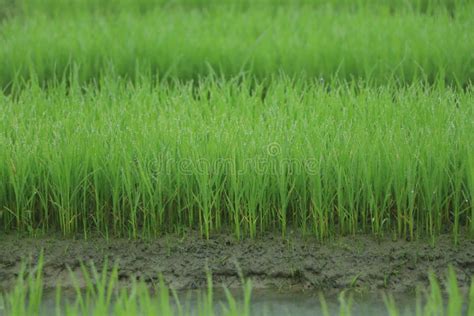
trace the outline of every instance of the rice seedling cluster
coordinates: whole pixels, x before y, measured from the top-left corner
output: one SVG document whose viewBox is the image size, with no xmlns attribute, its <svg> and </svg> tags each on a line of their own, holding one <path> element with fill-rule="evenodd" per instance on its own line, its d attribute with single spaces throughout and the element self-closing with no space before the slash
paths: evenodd
<svg viewBox="0 0 474 316">
<path fill-rule="evenodd" d="M 146 78 L 134 86 L 125 80 L 102 80 L 98 86 L 81 86 L 75 81 L 67 88 L 63 83 L 44 91 L 36 82 L 12 95 L 3 95 L 0 101 L 0 198 L 2 231 L 60 231 L 65 234 L 98 232 L 109 236 L 150 237 L 196 229 L 207 239 L 212 232 L 231 231 L 238 237 L 254 237 L 269 231 L 280 231 L 284 236 L 289 229 L 297 229 L 323 239 L 336 234 L 353 234 L 361 232 L 400 237 L 434 236 L 451 231 L 455 236 L 464 231 L 474 234 L 474 164 L 473 153 L 474 103 L 472 90 L 457 91 L 445 86 L 427 87 L 417 84 L 404 88 L 388 86 L 375 88 L 362 84 L 342 84 L 335 88 L 318 82 L 296 81 L 283 77 L 268 86 L 244 78 L 238 82 L 207 78 L 193 83 L 154 84 Z"/>
<path fill-rule="evenodd" d="M 453 0 L 423 0 L 411 1 L 397 0 L 375 1 L 371 0 L 257 1 L 226 0 L 222 2 L 195 0 L 132 1 L 128 0 L 93 1 L 89 0 L 57 1 L 14 0 L 6 14 L 0 30 L 0 86 L 7 89 L 17 81 L 27 81 L 34 77 L 44 84 L 68 79 L 74 73 L 81 82 L 96 81 L 107 72 L 134 81 L 139 74 L 147 74 L 158 80 L 189 80 L 216 74 L 228 78 L 246 74 L 265 81 L 280 73 L 297 78 L 320 78 L 327 81 L 335 78 L 348 81 L 360 79 L 377 85 L 394 82 L 402 85 L 420 81 L 432 83 L 438 80 L 459 87 L 468 87 L 474 75 L 474 6 L 471 1 Z"/>
</svg>

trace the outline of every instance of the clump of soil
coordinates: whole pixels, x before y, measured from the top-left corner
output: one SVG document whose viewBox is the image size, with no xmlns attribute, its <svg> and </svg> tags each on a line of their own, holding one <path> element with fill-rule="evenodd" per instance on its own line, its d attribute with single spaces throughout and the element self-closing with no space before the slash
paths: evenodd
<svg viewBox="0 0 474 316">
<path fill-rule="evenodd" d="M 212 272 L 213 280 L 216 286 L 224 285 L 231 288 L 241 287 L 240 275 L 251 278 L 255 288 L 276 288 L 284 290 L 297 290 L 310 289 L 327 291 L 354 288 L 370 291 L 385 289 L 397 292 L 413 290 L 417 285 L 428 285 L 427 272 L 431 270 L 440 276 L 445 275 L 447 267 L 451 265 L 455 268 L 460 286 L 468 286 L 474 271 L 474 241 L 465 239 L 455 248 L 451 236 L 440 236 L 433 247 L 427 241 L 393 241 L 389 239 L 376 239 L 371 236 L 352 236 L 322 243 L 310 238 L 295 236 L 284 238 L 271 235 L 254 240 L 239 241 L 227 235 L 217 235 L 206 241 L 192 234 L 185 238 L 165 237 L 151 241 L 119 239 L 106 240 L 99 238 L 80 240 L 53 238 L 20 238 L 9 234 L 0 239 L 0 288 L 9 288 L 15 282 L 22 260 L 37 260 L 40 251 L 44 248 L 44 281 L 46 287 L 54 287 L 59 280 L 64 287 L 72 286 L 68 268 L 79 275 L 81 263 L 93 262 L 97 268 L 102 267 L 105 259 L 118 265 L 120 282 L 126 286 L 134 279 L 139 279 L 152 283 L 156 282 L 160 273 L 168 285 L 176 290 L 206 287 L 206 269 Z"/>
</svg>

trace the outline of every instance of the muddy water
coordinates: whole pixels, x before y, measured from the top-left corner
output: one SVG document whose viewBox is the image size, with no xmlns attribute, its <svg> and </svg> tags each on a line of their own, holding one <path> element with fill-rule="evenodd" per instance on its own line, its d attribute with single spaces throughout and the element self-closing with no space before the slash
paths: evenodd
<svg viewBox="0 0 474 316">
<path fill-rule="evenodd" d="M 251 315 L 285 316 L 292 315 L 304 316 L 323 315 L 323 308 L 319 297 L 321 292 L 315 291 L 296 291 L 286 292 L 264 289 L 252 291 L 252 297 L 250 307 Z M 389 315 L 383 301 L 381 292 L 363 294 L 346 292 L 346 304 L 348 301 L 347 297 L 352 296 L 352 303 L 349 309 L 352 316 L 380 316 Z M 189 315 L 198 315 L 199 305 L 197 297 L 201 294 L 204 294 L 205 290 L 195 290 L 191 291 L 181 291 L 177 293 L 179 299 L 183 310 Z M 397 307 L 402 315 L 415 315 L 415 307 L 416 303 L 414 295 L 398 293 L 395 297 L 397 303 Z M 330 315 L 341 315 L 341 302 L 339 296 L 333 293 L 324 293 L 328 311 Z M 214 310 L 216 315 L 222 315 L 224 310 L 227 305 L 227 300 L 223 291 L 215 288 L 214 293 Z M 46 297 L 43 303 L 41 315 L 51 315 L 56 313 L 56 305 L 54 294 L 50 292 Z M 232 291 L 232 295 L 236 300 L 238 306 L 243 306 L 243 296 L 237 291 Z M 74 295 L 70 295 L 67 299 L 74 302 Z M 1 310 L 0 315 L 3 316 Z"/>
<path fill-rule="evenodd" d="M 278 292 L 266 290 L 257 291 L 253 292 L 251 307 L 251 315 L 258 315 L 281 316 L 293 315 L 304 316 L 323 315 L 323 309 L 319 297 L 319 292 L 314 291 L 306 292 Z M 352 303 L 350 309 L 352 316 L 389 315 L 382 299 L 382 293 L 379 292 L 361 295 L 352 292 Z M 399 293 L 396 297 L 397 305 L 403 315 L 414 315 L 416 301 L 413 295 Z M 332 293 L 324 294 L 330 315 L 340 315 L 341 309 L 341 303 L 338 296 Z M 346 303 L 350 294 L 346 293 Z"/>
<path fill-rule="evenodd" d="M 474 240 L 461 240 L 459 247 L 454 246 L 450 235 L 440 236 L 433 246 L 423 240 L 409 242 L 404 240 L 376 239 L 370 236 L 353 236 L 322 243 L 310 238 L 293 235 L 286 238 L 270 235 L 254 240 L 238 241 L 228 235 L 217 235 L 205 241 L 190 233 L 186 238 L 174 237 L 161 238 L 150 241 L 119 239 L 108 240 L 95 238 L 89 240 L 53 237 L 47 238 L 22 238 L 12 235 L 0 237 L 0 289 L 8 289 L 14 282 L 22 260 L 29 258 L 35 261 L 42 248 L 44 252 L 44 279 L 46 287 L 53 288 L 59 280 L 64 287 L 72 286 L 67 266 L 80 276 L 80 262 L 94 262 L 96 267 L 102 267 L 105 257 L 118 265 L 121 284 L 127 285 L 134 279 L 140 279 L 150 283 L 156 282 L 160 273 L 171 288 L 179 290 L 202 288 L 206 286 L 206 267 L 211 271 L 216 286 L 223 285 L 229 288 L 241 288 L 239 273 L 251 279 L 255 289 L 270 289 L 282 291 L 301 291 L 305 290 L 340 291 L 346 288 L 369 292 L 384 290 L 401 293 L 413 290 L 418 285 L 428 285 L 427 271 L 431 270 L 439 275 L 444 275 L 449 264 L 455 266 L 460 286 L 468 286 L 474 271 Z"/>
</svg>

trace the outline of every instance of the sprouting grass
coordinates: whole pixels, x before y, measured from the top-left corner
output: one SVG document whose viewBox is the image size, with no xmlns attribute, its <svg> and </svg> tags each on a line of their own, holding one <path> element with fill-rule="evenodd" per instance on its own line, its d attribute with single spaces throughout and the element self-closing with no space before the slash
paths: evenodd
<svg viewBox="0 0 474 316">
<path fill-rule="evenodd" d="M 322 239 L 339 234 L 369 233 L 413 238 L 451 232 L 456 243 L 462 231 L 474 235 L 474 185 L 472 79 L 474 75 L 474 5 L 468 0 L 357 0 L 214 1 L 192 0 L 78 0 L 68 1 L 0 0 L 0 113 L 0 225 L 2 231 L 41 232 L 61 231 L 64 235 L 98 233 L 108 236 L 149 237 L 196 228 L 205 238 L 214 232 L 230 230 L 239 238 L 277 231 L 284 235 L 292 228 Z"/>
<path fill-rule="evenodd" d="M 199 0 L 157 1 L 142 0 L 138 1 L 122 0 L 94 1 L 88 0 L 60 1 L 14 0 L 23 13 L 15 14 L 0 23 L 0 87 L 9 89 L 12 82 L 31 79 L 35 75 L 43 84 L 65 79 L 74 74 L 83 82 L 97 81 L 105 73 L 112 71 L 117 75 L 135 81 L 137 74 L 154 75 L 157 80 L 196 79 L 216 73 L 228 78 L 243 74 L 266 80 L 279 73 L 295 77 L 349 80 L 363 79 L 373 84 L 384 84 L 389 81 L 405 84 L 421 81 L 434 82 L 439 79 L 455 86 L 466 87 L 474 77 L 474 6 L 471 1 L 449 0 L 425 0 L 411 1 L 397 0 L 377 1 L 373 0 L 293 1 L 269 2 L 229 0 L 227 5 Z"/>
<path fill-rule="evenodd" d="M 267 86 L 240 77 L 239 83 L 206 78 L 193 83 L 154 84 L 145 79 L 133 86 L 127 80 L 103 79 L 99 87 L 60 84 L 45 91 L 33 82 L 11 95 L 0 96 L 0 226 L 2 231 L 82 233 L 100 233 L 108 236 L 151 237 L 170 232 L 181 233 L 188 229 L 198 229 L 204 238 L 215 232 L 231 230 L 237 237 L 254 237 L 269 231 L 280 231 L 284 236 L 289 229 L 295 229 L 322 239 L 339 234 L 365 233 L 414 238 L 451 232 L 456 240 L 462 232 L 474 233 L 473 183 L 474 101 L 472 90 L 455 91 L 440 84 L 429 88 L 416 84 L 404 88 L 388 86 L 375 88 L 360 84 L 324 85 L 280 77 Z"/>
<path fill-rule="evenodd" d="M 73 282 L 74 294 L 66 293 L 59 282 L 56 287 L 53 306 L 43 304 L 52 298 L 44 294 L 44 285 L 42 281 L 42 257 L 40 257 L 38 266 L 32 271 L 28 271 L 27 266 L 23 264 L 16 283 L 10 291 L 0 293 L 0 314 L 9 316 L 32 315 L 95 315 L 178 315 L 204 315 L 208 316 L 219 315 L 250 315 L 250 302 L 252 287 L 250 280 L 242 280 L 243 300 L 238 302 L 226 288 L 225 290 L 227 303 L 222 303 L 218 307 L 213 297 L 212 277 L 209 273 L 207 291 L 197 293 L 193 301 L 181 301 L 176 291 L 168 289 L 161 275 L 156 284 L 147 284 L 143 281 L 133 280 L 131 284 L 126 286 L 120 284 L 118 271 L 116 267 L 111 268 L 109 273 L 107 259 L 99 271 L 92 265 L 81 265 L 81 274 L 76 274 L 70 270 L 69 276 Z M 186 295 L 188 299 L 193 297 Z"/>
<path fill-rule="evenodd" d="M 156 284 L 147 284 L 143 281 L 134 281 L 126 286 L 119 284 L 119 272 L 116 267 L 108 269 L 107 260 L 99 271 L 92 265 L 82 265 L 81 273 L 82 281 L 78 281 L 78 274 L 70 272 L 69 276 L 73 279 L 74 295 L 64 292 L 61 284 L 57 284 L 52 305 L 50 296 L 46 295 L 42 278 L 42 260 L 40 256 L 39 265 L 31 272 L 23 265 L 16 282 L 12 289 L 0 293 L 0 313 L 7 316 L 34 315 L 110 315 L 198 315 L 269 315 L 252 307 L 252 283 L 250 279 L 242 279 L 242 294 L 237 299 L 228 289 L 224 288 L 225 300 L 215 299 L 211 273 L 208 276 L 208 288 L 194 294 L 196 298 L 191 302 L 192 295 L 183 296 L 167 287 L 161 276 Z M 430 283 L 427 289 L 419 287 L 416 292 L 416 304 L 400 305 L 391 293 L 380 293 L 386 309 L 386 315 L 394 316 L 403 315 L 430 316 L 443 316 L 474 315 L 474 282 L 466 293 L 458 287 L 454 270 L 449 267 L 445 283 L 441 283 L 433 274 L 429 275 Z M 320 292 L 318 311 L 323 315 L 341 315 L 350 316 L 356 311 L 353 293 L 342 291 L 338 298 L 338 305 L 329 307 L 324 295 Z"/>
<path fill-rule="evenodd" d="M 38 12 L 52 16 L 71 13 L 98 12 L 102 14 L 113 13 L 124 9 L 131 10 L 137 10 L 137 13 L 162 7 L 183 7 L 203 9 L 211 9 L 218 6 L 230 6 L 235 8 L 246 9 L 252 6 L 286 6 L 290 5 L 329 6 L 337 8 L 386 7 L 392 10 L 411 10 L 417 12 L 430 14 L 441 8 L 446 9 L 450 11 L 462 8 L 469 1 L 461 0 L 415 0 L 408 2 L 404 0 L 360 0 L 356 1 L 348 0 L 223 0 L 219 1 L 211 0 L 102 0 L 100 1 L 88 0 L 2 0 L 4 4 L 15 8 L 20 14 L 33 14 Z"/>
</svg>

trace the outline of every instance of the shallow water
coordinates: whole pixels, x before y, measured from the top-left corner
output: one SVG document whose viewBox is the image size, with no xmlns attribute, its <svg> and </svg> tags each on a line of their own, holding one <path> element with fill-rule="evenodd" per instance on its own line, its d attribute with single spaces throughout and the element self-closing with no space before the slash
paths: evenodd
<svg viewBox="0 0 474 316">
<path fill-rule="evenodd" d="M 318 291 L 310 291 L 302 292 L 253 289 L 250 307 L 251 315 L 276 316 L 290 315 L 295 316 L 323 315 L 323 310 Z M 350 315 L 355 316 L 367 316 L 374 315 L 378 316 L 389 315 L 383 300 L 381 292 L 361 295 L 356 292 L 346 292 L 344 295 L 344 303 L 341 303 L 340 295 L 330 294 L 324 294 L 324 295 L 330 315 L 341 315 L 341 306 L 347 307 L 346 311 L 350 311 Z M 176 294 L 181 303 L 182 308 L 187 314 L 194 315 L 198 315 L 199 307 L 199 298 L 203 299 L 207 290 L 180 291 Z M 400 315 L 414 315 L 416 301 L 414 295 L 404 294 L 397 294 L 395 298 Z M 213 293 L 215 314 L 219 315 L 223 314 L 228 302 L 223 290 L 216 288 Z M 41 315 L 52 315 L 57 313 L 54 292 L 47 292 L 42 307 Z M 242 291 L 232 290 L 231 293 L 239 307 L 243 307 L 243 296 Z M 73 302 L 75 297 L 71 292 L 64 297 L 63 308 L 67 301 Z M 4 311 L 0 307 L 0 316 L 6 315 Z M 175 301 L 173 304 L 176 307 Z"/>
<path fill-rule="evenodd" d="M 250 310 L 252 315 L 261 315 L 278 316 L 289 315 L 296 316 L 323 315 L 323 308 L 320 299 L 320 292 L 316 291 L 297 292 L 293 291 L 284 291 L 253 289 L 252 294 Z M 367 316 L 374 315 L 378 316 L 389 315 L 388 311 L 383 300 L 383 293 L 360 294 L 355 292 L 346 292 L 344 295 L 344 301 L 341 305 L 341 300 L 339 295 L 325 293 L 324 296 L 330 315 L 341 315 L 341 306 L 345 306 L 352 316 Z M 415 310 L 416 300 L 415 295 L 400 293 L 394 296 L 397 304 L 397 308 L 401 315 L 415 315 Z M 218 315 L 227 302 L 224 293 L 219 290 L 215 290 L 214 296 L 215 308 Z M 198 303 L 196 299 L 198 295 L 197 291 L 192 294 L 190 301 L 190 294 L 182 294 L 178 295 L 180 300 L 188 298 L 188 307 L 192 312 Z M 232 295 L 236 300 L 238 305 L 242 306 L 243 300 L 243 295 L 237 291 L 232 291 Z"/>
</svg>

